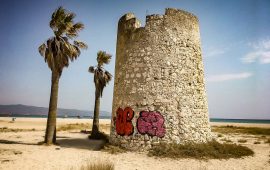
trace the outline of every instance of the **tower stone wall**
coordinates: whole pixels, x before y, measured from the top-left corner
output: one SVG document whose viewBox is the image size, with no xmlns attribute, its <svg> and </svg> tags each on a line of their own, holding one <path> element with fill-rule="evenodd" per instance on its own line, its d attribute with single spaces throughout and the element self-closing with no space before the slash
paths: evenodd
<svg viewBox="0 0 270 170">
<path fill-rule="evenodd" d="M 146 22 L 145 27 L 142 27 L 139 21 L 131 12 L 121 17 L 118 24 L 118 29 L 116 53 L 114 89 L 110 142 L 129 149 L 140 150 L 148 149 L 162 141 L 167 142 L 185 143 L 186 142 L 205 142 L 212 139 L 211 131 L 209 123 L 207 98 L 206 97 L 200 39 L 199 26 L 197 17 L 190 13 L 177 9 L 167 8 L 164 15 L 150 15 L 146 17 Z"/>
</svg>

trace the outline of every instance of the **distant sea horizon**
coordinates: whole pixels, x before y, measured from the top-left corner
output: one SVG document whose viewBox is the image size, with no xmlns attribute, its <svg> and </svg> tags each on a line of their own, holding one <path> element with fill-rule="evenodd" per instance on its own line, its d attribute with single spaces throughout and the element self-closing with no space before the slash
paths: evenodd
<svg viewBox="0 0 270 170">
<path fill-rule="evenodd" d="M 265 124 L 270 124 L 270 119 L 236 119 L 218 118 L 210 118 L 210 122 L 224 122 L 229 123 L 227 122 L 234 123 L 248 123 Z M 11 116 L 4 115 L 0 115 L 0 117 L 9 117 L 26 118 L 47 118 L 47 115 L 9 115 Z M 57 116 L 57 118 L 65 118 L 82 119 L 90 119 L 94 117 L 92 116 L 65 116 L 59 115 L 61 116 Z M 111 116 L 100 116 L 100 119 L 111 119 Z"/>
</svg>

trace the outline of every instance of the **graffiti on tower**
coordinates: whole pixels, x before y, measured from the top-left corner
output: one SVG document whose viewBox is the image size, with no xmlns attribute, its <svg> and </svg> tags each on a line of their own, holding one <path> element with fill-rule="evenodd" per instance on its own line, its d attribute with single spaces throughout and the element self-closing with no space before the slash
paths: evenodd
<svg viewBox="0 0 270 170">
<path fill-rule="evenodd" d="M 118 108 L 117 113 L 116 121 L 115 122 L 116 126 L 116 130 L 117 134 L 122 136 L 126 135 L 127 136 L 133 134 L 134 129 L 133 125 L 131 121 L 134 115 L 134 111 L 129 107 L 127 107 L 123 110 L 122 108 Z"/>
<path fill-rule="evenodd" d="M 139 133 L 143 134 L 147 134 L 150 136 L 156 136 L 161 138 L 164 137 L 165 133 L 164 123 L 164 119 L 162 115 L 158 112 L 154 112 L 142 111 L 141 113 L 140 111 L 140 116 L 137 120 L 137 128 Z"/>
</svg>

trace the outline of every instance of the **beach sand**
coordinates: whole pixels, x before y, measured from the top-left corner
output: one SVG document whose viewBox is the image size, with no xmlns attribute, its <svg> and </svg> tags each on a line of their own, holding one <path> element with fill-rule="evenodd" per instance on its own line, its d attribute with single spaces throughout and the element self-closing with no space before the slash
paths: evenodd
<svg viewBox="0 0 270 170">
<path fill-rule="evenodd" d="M 229 139 L 236 143 L 237 143 L 238 139 L 246 139 L 248 142 L 241 144 L 252 149 L 256 154 L 252 157 L 246 157 L 239 159 L 217 160 L 210 160 L 206 161 L 193 159 L 173 159 L 148 157 L 146 153 L 129 152 L 121 154 L 115 155 L 100 151 L 96 151 L 102 143 L 100 141 L 90 140 L 87 138 L 87 134 L 80 133 L 79 130 L 65 131 L 59 131 L 57 134 L 57 140 L 59 146 L 54 145 L 50 146 L 39 145 L 36 143 L 43 141 L 45 132 L 46 122 L 46 118 L 17 118 L 15 122 L 11 123 L 11 118 L 0 118 L 0 128 L 5 127 L 9 129 L 25 129 L 25 131 L 13 132 L 0 132 L 0 170 L 15 170 L 19 169 L 24 170 L 40 170 L 45 169 L 54 170 L 78 169 L 80 166 L 97 161 L 109 161 L 114 163 L 116 170 L 146 170 L 150 169 L 161 170 L 184 170 L 209 169 L 213 170 L 220 169 L 233 169 L 237 170 L 248 169 L 261 169 L 270 170 L 270 145 L 263 142 L 263 139 L 259 139 L 253 135 L 236 134 L 224 135 L 223 138 Z M 89 119 L 74 119 L 58 118 L 57 121 L 58 126 L 74 123 L 90 123 L 93 121 Z M 211 123 L 211 125 L 218 126 L 231 125 L 235 126 L 256 127 L 270 127 L 270 124 L 256 124 L 234 123 Z M 103 128 L 101 128 L 104 132 L 109 133 L 109 128 L 110 120 L 105 120 L 99 120 Z M 260 144 L 254 144 L 254 141 L 262 140 Z"/>
</svg>

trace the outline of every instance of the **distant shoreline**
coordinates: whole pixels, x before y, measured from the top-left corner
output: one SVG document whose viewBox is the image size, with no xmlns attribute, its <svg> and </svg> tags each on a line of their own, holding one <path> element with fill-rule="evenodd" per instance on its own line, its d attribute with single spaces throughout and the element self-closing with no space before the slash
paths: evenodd
<svg viewBox="0 0 270 170">
<path fill-rule="evenodd" d="M 232 123 L 247 123 L 262 124 L 270 124 L 270 120 L 268 119 L 232 119 L 216 118 L 210 118 L 210 122 L 217 122 Z"/>
<path fill-rule="evenodd" d="M 0 115 L 0 117 L 9 117 L 24 118 L 47 118 L 47 115 Z M 79 119 L 91 119 L 94 117 L 92 116 L 79 116 L 81 115 L 77 116 L 67 116 L 59 115 L 61 116 L 57 116 L 57 118 L 64 118 Z M 111 116 L 99 116 L 101 120 L 102 119 L 111 119 Z"/>
<path fill-rule="evenodd" d="M 234 119 L 216 118 L 210 118 L 210 122 L 213 123 L 241 123 L 258 124 L 270 124 L 270 120 L 268 119 Z M 4 115 L 0 115 L 0 117 L 8 117 L 13 118 L 11 117 L 20 118 L 47 118 L 47 115 L 14 115 L 8 116 Z M 59 116 L 56 118 L 71 119 L 90 119 L 94 118 L 91 116 L 79 116 L 81 117 L 73 116 L 66 116 L 68 117 L 63 116 Z M 109 116 L 100 116 L 100 119 L 111 119 L 111 117 Z"/>
</svg>

